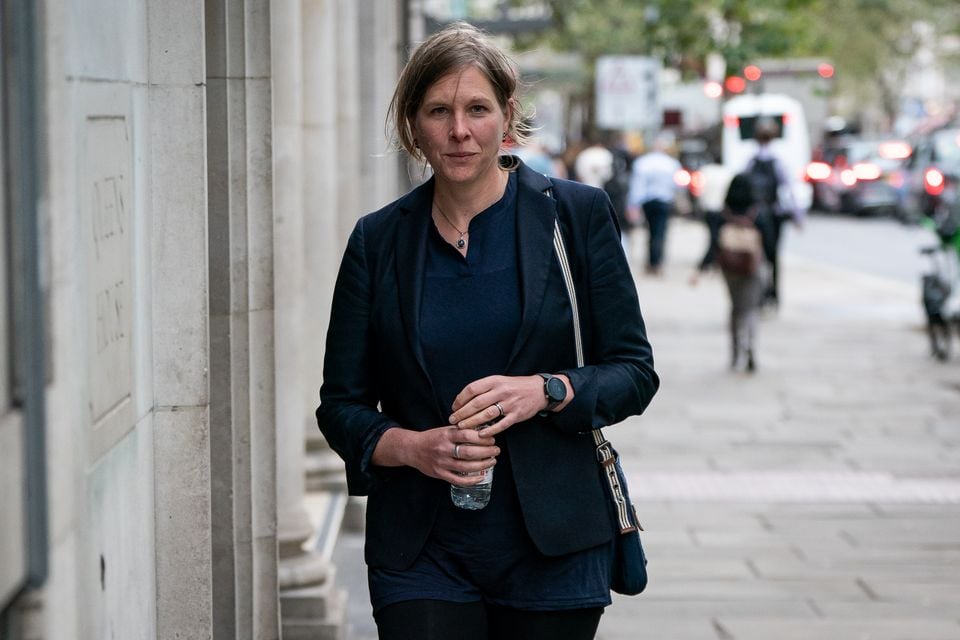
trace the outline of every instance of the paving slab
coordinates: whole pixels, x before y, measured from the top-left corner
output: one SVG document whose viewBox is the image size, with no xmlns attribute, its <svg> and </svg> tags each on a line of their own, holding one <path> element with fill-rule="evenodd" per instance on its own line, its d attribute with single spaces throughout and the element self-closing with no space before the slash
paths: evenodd
<svg viewBox="0 0 960 640">
<path fill-rule="evenodd" d="M 638 275 L 638 287 L 665 387 L 636 427 L 610 430 L 609 436 L 622 451 L 640 511 L 656 504 L 657 512 L 647 523 L 652 579 L 648 594 L 616 601 L 602 621 L 600 634 L 617 632 L 617 637 L 750 639 L 960 638 L 952 593 L 960 593 L 959 527 L 956 522 L 960 469 L 960 426 L 953 426 L 960 411 L 960 367 L 941 367 L 928 358 L 916 288 L 787 256 L 783 270 L 784 306 L 760 323 L 759 373 L 753 377 L 727 372 L 726 302 L 719 279 L 705 278 L 697 289 L 683 283 L 697 256 L 697 230 L 680 224 L 671 226 L 669 273 L 659 280 Z M 669 561 L 657 562 L 663 537 L 654 530 L 662 524 L 673 536 L 679 530 L 693 538 L 695 548 L 673 548 Z M 643 633 L 646 620 L 656 620 L 656 633 Z M 738 573 L 741 561 L 750 569 L 749 580 Z"/>
<path fill-rule="evenodd" d="M 956 640 L 960 635 L 960 626 L 956 622 L 935 620 L 901 619 L 824 620 L 814 621 L 789 621 L 746 620 L 726 618 L 718 621 L 722 637 L 740 640 L 805 640 L 829 638 L 842 638 L 852 640 Z"/>
</svg>

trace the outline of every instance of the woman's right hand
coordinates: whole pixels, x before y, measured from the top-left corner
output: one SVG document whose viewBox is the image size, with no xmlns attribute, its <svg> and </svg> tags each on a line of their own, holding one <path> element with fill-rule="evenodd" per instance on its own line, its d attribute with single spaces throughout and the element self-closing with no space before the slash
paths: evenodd
<svg viewBox="0 0 960 640">
<path fill-rule="evenodd" d="M 462 486 L 467 486 L 480 483 L 484 477 L 477 473 L 493 467 L 500 452 L 493 436 L 481 437 L 476 430 L 459 429 L 454 426 L 445 426 L 422 431 L 415 431 L 398 427 L 389 428 L 381 437 L 371 459 L 373 464 L 386 467 L 407 466 L 413 467 L 425 475 Z"/>
</svg>

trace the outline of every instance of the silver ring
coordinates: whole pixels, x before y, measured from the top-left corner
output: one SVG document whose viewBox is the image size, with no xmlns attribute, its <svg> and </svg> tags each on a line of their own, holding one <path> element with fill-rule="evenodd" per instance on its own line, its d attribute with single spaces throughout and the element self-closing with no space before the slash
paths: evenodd
<svg viewBox="0 0 960 640">
<path fill-rule="evenodd" d="M 454 448 L 453 455 L 454 459 L 460 459 L 459 451 L 461 444 L 456 444 Z"/>
<path fill-rule="evenodd" d="M 494 406 L 498 409 L 499 413 L 499 414 L 498 418 L 502 418 L 505 414 L 505 412 L 500 402 L 496 402 Z"/>
</svg>

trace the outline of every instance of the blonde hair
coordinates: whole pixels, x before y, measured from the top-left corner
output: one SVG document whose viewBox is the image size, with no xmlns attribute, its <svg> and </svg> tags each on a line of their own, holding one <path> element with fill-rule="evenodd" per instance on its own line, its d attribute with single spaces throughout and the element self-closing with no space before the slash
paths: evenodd
<svg viewBox="0 0 960 640">
<path fill-rule="evenodd" d="M 511 111 L 506 134 L 521 146 L 528 140 L 531 130 L 517 96 L 520 83 L 518 71 L 513 61 L 480 30 L 464 22 L 457 22 L 446 27 L 430 37 L 418 46 L 402 71 L 388 109 L 386 123 L 388 130 L 392 127 L 395 146 L 404 150 L 418 161 L 425 163 L 426 159 L 417 145 L 412 123 L 429 87 L 444 76 L 469 66 L 477 68 L 491 83 L 499 106 L 505 111 Z"/>
</svg>

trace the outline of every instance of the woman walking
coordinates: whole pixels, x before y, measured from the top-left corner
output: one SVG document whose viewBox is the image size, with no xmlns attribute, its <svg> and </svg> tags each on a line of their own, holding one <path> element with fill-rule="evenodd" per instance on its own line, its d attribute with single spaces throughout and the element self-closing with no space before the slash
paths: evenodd
<svg viewBox="0 0 960 640">
<path fill-rule="evenodd" d="M 388 115 L 403 150 L 432 169 L 432 178 L 395 202 L 359 220 L 349 240 L 336 285 L 328 334 L 318 424 L 331 446 L 345 461 L 349 493 L 368 496 L 365 556 L 372 604 L 380 639 L 592 639 L 609 596 L 613 530 L 589 431 L 643 412 L 659 385 L 636 294 L 608 198 L 598 189 L 545 177 L 500 151 L 504 141 L 524 142 L 516 69 L 503 52 L 474 27 L 461 23 L 445 28 L 420 45 L 401 74 Z M 553 230 L 559 218 L 577 286 L 586 365 L 577 367 L 571 308 L 553 245 Z"/>
<path fill-rule="evenodd" d="M 761 304 L 769 278 L 770 267 L 764 257 L 762 234 L 759 224 L 753 183 L 748 174 L 739 174 L 732 179 L 725 201 L 724 217 L 717 236 L 718 258 L 730 298 L 731 369 L 739 371 L 744 370 L 753 373 L 756 369 L 756 336 Z"/>
</svg>

